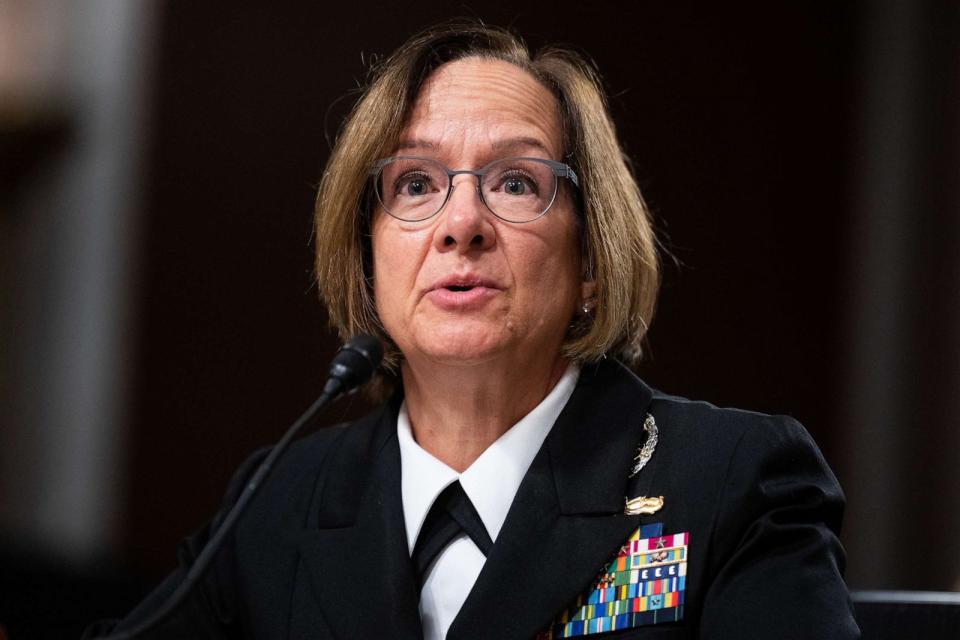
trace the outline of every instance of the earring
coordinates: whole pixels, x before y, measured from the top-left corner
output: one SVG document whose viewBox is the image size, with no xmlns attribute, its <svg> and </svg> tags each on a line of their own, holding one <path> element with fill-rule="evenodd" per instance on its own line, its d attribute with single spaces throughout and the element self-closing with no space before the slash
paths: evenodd
<svg viewBox="0 0 960 640">
<path fill-rule="evenodd" d="M 589 316 L 591 312 L 595 305 L 595 302 L 593 298 L 588 298 L 583 301 L 581 308 L 583 315 Z"/>
</svg>

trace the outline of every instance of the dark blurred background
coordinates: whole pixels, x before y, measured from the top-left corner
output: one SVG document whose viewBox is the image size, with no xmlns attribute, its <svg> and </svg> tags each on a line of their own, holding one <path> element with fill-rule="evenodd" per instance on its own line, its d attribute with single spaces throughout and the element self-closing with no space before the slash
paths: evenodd
<svg viewBox="0 0 960 640">
<path fill-rule="evenodd" d="M 955 427 L 960 408 L 960 8 L 955 2 L 766 3 L 737 8 L 719 4 L 693 8 L 662 3 L 482 2 L 231 4 L 105 0 L 13 0 L 0 4 L 0 623 L 12 638 L 73 637 L 93 618 L 123 615 L 175 562 L 176 542 L 211 517 L 231 472 L 251 450 L 276 440 L 318 393 L 335 341 L 311 279 L 311 218 L 314 190 L 340 122 L 352 104 L 371 58 L 388 53 L 414 32 L 445 17 L 470 16 L 514 28 L 533 45 L 566 42 L 592 55 L 605 79 L 615 120 L 666 247 L 664 286 L 641 376 L 668 392 L 798 417 L 814 435 L 847 492 L 848 581 L 853 588 L 960 589 L 960 430 Z M 328 424 L 365 410 L 356 396 L 327 413 Z"/>
</svg>

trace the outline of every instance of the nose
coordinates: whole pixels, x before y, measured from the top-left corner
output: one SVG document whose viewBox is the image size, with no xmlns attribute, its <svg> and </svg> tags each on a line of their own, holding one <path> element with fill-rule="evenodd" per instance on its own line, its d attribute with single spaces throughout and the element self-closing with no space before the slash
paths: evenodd
<svg viewBox="0 0 960 640">
<path fill-rule="evenodd" d="M 463 253 L 488 250 L 495 245 L 496 239 L 492 217 L 481 200 L 476 177 L 470 176 L 457 176 L 452 185 L 449 197 L 440 216 L 440 223 L 435 232 L 434 242 L 437 249 L 444 251 L 454 250 Z"/>
</svg>

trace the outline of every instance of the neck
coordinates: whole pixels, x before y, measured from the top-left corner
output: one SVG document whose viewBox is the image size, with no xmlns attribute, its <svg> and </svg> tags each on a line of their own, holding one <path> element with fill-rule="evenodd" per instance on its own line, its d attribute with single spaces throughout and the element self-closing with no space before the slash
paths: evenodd
<svg viewBox="0 0 960 640">
<path fill-rule="evenodd" d="M 495 441 L 543 400 L 561 378 L 568 364 L 565 358 L 559 358 L 541 367 L 520 366 L 500 367 L 489 366 L 451 367 L 429 363 L 404 362 L 401 369 L 406 405 L 414 438 L 423 449 L 458 472 L 464 471 Z"/>
</svg>

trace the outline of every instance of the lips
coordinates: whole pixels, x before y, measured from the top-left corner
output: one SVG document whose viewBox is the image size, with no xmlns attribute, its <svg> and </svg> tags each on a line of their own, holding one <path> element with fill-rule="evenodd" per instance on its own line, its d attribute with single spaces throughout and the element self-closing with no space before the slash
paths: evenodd
<svg viewBox="0 0 960 640">
<path fill-rule="evenodd" d="M 465 275 L 454 275 L 443 277 L 431 286 L 426 295 L 428 299 L 442 309 L 453 311 L 463 311 L 479 308 L 502 291 L 498 284 L 491 279 L 479 275 L 467 274 Z"/>
<path fill-rule="evenodd" d="M 431 291 L 442 289 L 458 292 L 468 291 L 474 288 L 480 287 L 492 289 L 499 289 L 498 285 L 493 280 L 477 275 L 451 275 L 443 278 L 433 284 L 430 288 Z"/>
</svg>

